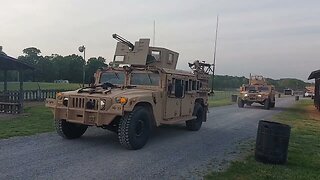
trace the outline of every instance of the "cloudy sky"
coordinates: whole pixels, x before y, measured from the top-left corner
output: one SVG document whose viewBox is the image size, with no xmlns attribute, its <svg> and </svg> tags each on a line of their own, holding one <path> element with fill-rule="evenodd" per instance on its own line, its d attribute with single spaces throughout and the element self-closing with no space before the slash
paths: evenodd
<svg viewBox="0 0 320 180">
<path fill-rule="evenodd" d="M 77 49 L 81 44 L 86 46 L 87 57 L 102 56 L 110 61 L 113 56 L 116 41 L 111 38 L 112 33 L 117 33 L 125 37 L 130 41 L 134 41 L 142 37 L 152 39 L 153 33 L 153 21 L 156 20 L 156 46 L 163 46 L 181 53 L 178 68 L 188 70 L 187 63 L 196 59 L 212 61 L 213 57 L 214 36 L 216 24 L 216 15 L 219 14 L 219 26 L 216 73 L 241 76 L 248 76 L 250 72 L 254 74 L 261 74 L 268 77 L 275 78 L 294 77 L 306 80 L 311 71 L 320 69 L 320 1 L 314 0 L 299 1 L 287 0 L 178 0 L 91 0 L 0 0 L 1 9 L 0 42 L 7 54 L 15 57 L 19 56 L 24 48 L 32 46 L 39 48 L 43 55 L 50 55 L 54 53 L 65 55 L 76 53 L 80 55 Z"/>
</svg>

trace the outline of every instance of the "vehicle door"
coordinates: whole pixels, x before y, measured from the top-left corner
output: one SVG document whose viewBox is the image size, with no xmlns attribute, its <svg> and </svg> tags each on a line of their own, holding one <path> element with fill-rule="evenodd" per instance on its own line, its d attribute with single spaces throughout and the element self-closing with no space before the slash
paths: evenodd
<svg viewBox="0 0 320 180">
<path fill-rule="evenodd" d="M 184 96 L 185 97 L 181 98 L 181 116 L 191 116 L 193 112 L 194 107 L 195 97 L 197 92 L 196 92 L 199 88 L 200 85 L 198 80 L 197 82 L 195 79 L 191 79 L 187 77 L 185 77 L 184 80 Z"/>
<path fill-rule="evenodd" d="M 167 77 L 167 95 L 165 104 L 165 108 L 164 115 L 165 119 L 169 119 L 179 117 L 181 114 L 181 100 L 184 96 L 184 81 L 182 77 L 181 76 L 168 74 Z"/>
</svg>

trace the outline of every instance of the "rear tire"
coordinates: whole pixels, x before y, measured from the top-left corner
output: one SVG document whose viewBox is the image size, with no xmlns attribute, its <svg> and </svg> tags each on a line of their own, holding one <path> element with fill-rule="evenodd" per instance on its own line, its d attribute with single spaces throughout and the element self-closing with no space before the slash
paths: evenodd
<svg viewBox="0 0 320 180">
<path fill-rule="evenodd" d="M 81 137 L 84 134 L 88 127 L 87 125 L 78 124 L 74 123 L 67 122 L 66 120 L 56 120 L 55 123 L 55 127 L 58 134 L 62 137 L 68 139 L 73 139 Z"/>
<path fill-rule="evenodd" d="M 197 131 L 201 128 L 202 124 L 202 123 L 205 119 L 205 111 L 203 107 L 203 106 L 198 103 L 196 103 L 194 108 L 193 115 L 194 116 L 198 117 L 197 118 L 192 120 L 186 121 L 186 126 L 188 130 L 193 131 Z"/>
<path fill-rule="evenodd" d="M 264 103 L 264 109 L 269 110 L 271 106 L 270 101 L 270 99 L 266 99 Z"/>
<path fill-rule="evenodd" d="M 239 108 L 243 108 L 244 106 L 244 101 L 240 98 L 238 98 L 238 106 Z"/>
<path fill-rule="evenodd" d="M 146 144 L 148 140 L 150 135 L 151 125 L 151 116 L 146 107 L 140 106 L 138 106 L 134 108 L 132 112 L 127 113 L 120 119 L 118 133 L 118 138 L 121 145 L 127 149 L 131 150 L 135 150 L 140 149 Z"/>
</svg>

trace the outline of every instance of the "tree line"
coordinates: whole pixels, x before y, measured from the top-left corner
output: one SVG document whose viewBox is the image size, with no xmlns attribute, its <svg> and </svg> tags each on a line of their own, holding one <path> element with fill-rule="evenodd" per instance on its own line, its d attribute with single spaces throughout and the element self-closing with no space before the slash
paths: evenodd
<svg viewBox="0 0 320 180">
<path fill-rule="evenodd" d="M 42 56 L 40 50 L 34 47 L 30 47 L 23 50 L 23 55 L 18 57 L 18 61 L 28 64 L 36 68 L 34 71 L 25 71 L 23 77 L 25 81 L 48 82 L 52 82 L 55 80 L 67 80 L 73 83 L 82 83 L 83 73 L 83 65 L 85 69 L 85 82 L 89 83 L 90 79 L 95 72 L 99 68 L 108 66 L 106 63 L 106 59 L 102 57 L 90 57 L 86 63 L 83 57 L 75 54 L 64 56 L 57 54 L 53 54 L 50 56 Z M 245 76 L 240 77 L 225 75 L 215 75 L 214 82 L 214 90 L 238 89 L 242 84 L 248 84 L 249 80 Z M 282 79 L 276 80 L 267 78 L 267 83 L 275 86 L 277 91 L 282 91 L 287 88 L 298 90 L 303 90 L 306 85 L 309 85 L 305 82 L 297 79 Z M 17 81 L 18 77 L 17 72 L 12 71 L 8 73 L 8 81 Z M 0 81 L 3 81 L 3 73 L 0 73 Z M 211 85 L 211 78 L 210 83 Z"/>
<path fill-rule="evenodd" d="M 67 80 L 73 83 L 82 83 L 83 75 L 83 68 L 85 68 L 85 72 L 86 76 L 85 79 L 86 83 L 89 83 L 90 79 L 97 69 L 103 67 L 107 66 L 105 58 L 101 57 L 90 57 L 86 63 L 83 57 L 75 54 L 64 56 L 57 54 L 53 54 L 50 56 L 42 56 L 40 50 L 34 47 L 30 47 L 23 50 L 23 55 L 19 56 L 17 59 L 22 62 L 31 66 L 36 67 L 34 71 L 26 70 L 23 75 L 24 81 L 48 82 L 52 82 L 55 80 Z M 18 79 L 17 72 L 13 71 L 8 71 L 8 81 L 17 81 Z M 3 75 L 1 72 L 0 77 L 0 81 L 3 80 Z"/>
<path fill-rule="evenodd" d="M 214 89 L 219 90 L 234 89 L 238 89 L 241 85 L 249 83 L 249 79 L 243 76 L 244 77 L 240 77 L 225 75 L 215 75 L 214 82 Z M 305 87 L 311 85 L 310 83 L 307 83 L 301 80 L 293 78 L 284 78 L 276 80 L 270 78 L 266 78 L 267 83 L 271 85 L 274 85 L 276 90 L 280 92 L 281 92 L 285 89 L 289 88 L 290 89 L 303 91 Z M 211 79 L 210 82 L 211 84 Z"/>
</svg>

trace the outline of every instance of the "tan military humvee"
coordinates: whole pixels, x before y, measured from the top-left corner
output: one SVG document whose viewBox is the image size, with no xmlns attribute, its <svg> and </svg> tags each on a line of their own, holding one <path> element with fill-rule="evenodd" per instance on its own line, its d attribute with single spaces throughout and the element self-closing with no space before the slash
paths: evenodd
<svg viewBox="0 0 320 180">
<path fill-rule="evenodd" d="M 141 39 L 133 45 L 128 41 L 115 34 L 112 36 L 119 41 L 115 52 L 114 59 L 111 66 L 107 68 L 98 70 L 95 74 L 95 82 L 88 87 L 68 92 L 58 93 L 55 99 L 47 99 L 46 106 L 53 109 L 56 128 L 58 134 L 65 138 L 69 139 L 78 138 L 84 134 L 88 126 L 96 126 L 116 132 L 121 145 L 128 149 L 137 149 L 141 148 L 146 144 L 153 127 L 165 124 L 173 124 L 185 122 L 188 130 L 195 131 L 199 130 L 203 122 L 206 121 L 208 104 L 208 80 L 212 65 L 196 61 L 188 66 L 194 71 L 190 72 L 175 69 L 179 53 L 164 48 L 156 47 L 149 47 L 150 39 Z"/>
<path fill-rule="evenodd" d="M 243 108 L 245 104 L 249 106 L 254 103 L 258 103 L 265 106 L 263 107 L 266 109 L 274 108 L 275 106 L 275 89 L 273 85 L 268 85 L 263 77 L 264 76 L 251 76 L 250 74 L 249 84 L 247 85 L 242 85 L 240 88 L 240 95 L 238 99 L 238 107 Z"/>
</svg>

